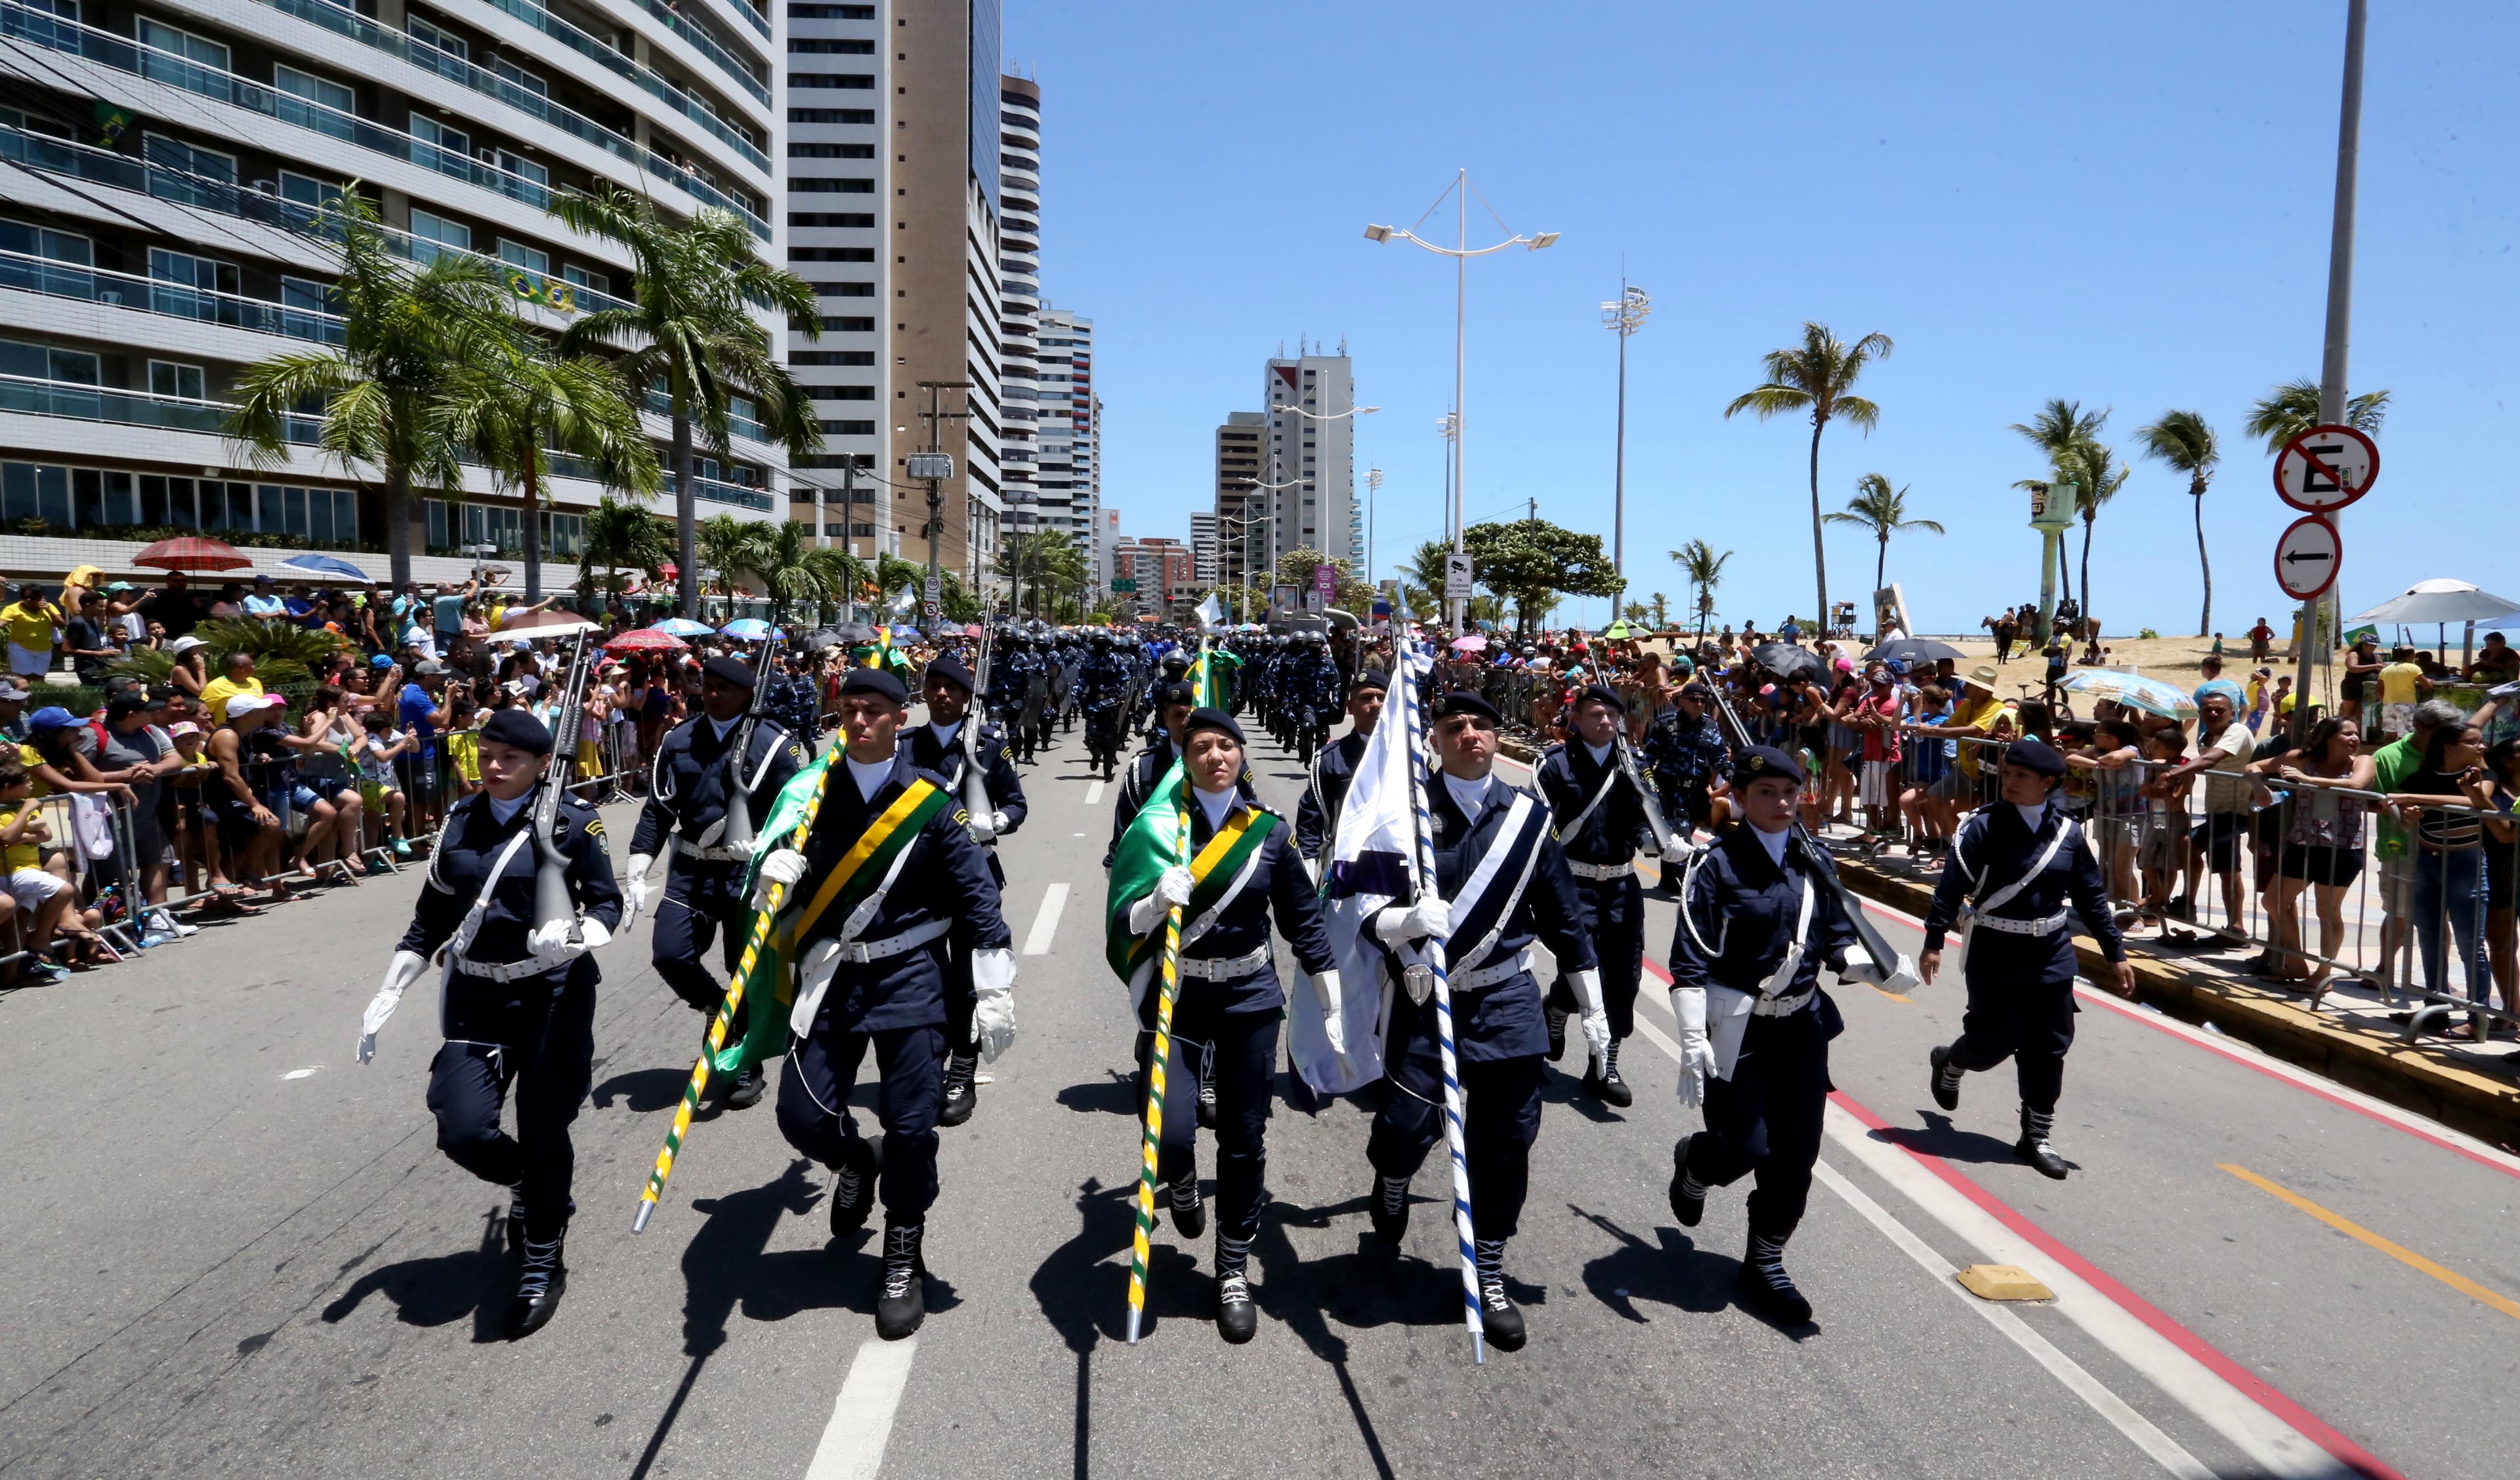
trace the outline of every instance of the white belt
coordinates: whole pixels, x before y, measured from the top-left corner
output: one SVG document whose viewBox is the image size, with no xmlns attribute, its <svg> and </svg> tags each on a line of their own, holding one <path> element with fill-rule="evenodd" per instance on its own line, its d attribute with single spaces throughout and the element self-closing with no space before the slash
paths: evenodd
<svg viewBox="0 0 2520 1480">
<path fill-rule="evenodd" d="M 836 961 L 864 964 L 902 954 L 942 936 L 952 928 L 952 919 L 933 919 L 890 937 L 871 942 L 851 941 L 836 943 Z"/>
<path fill-rule="evenodd" d="M 674 851 L 684 856 L 704 861 L 722 862 L 749 860 L 752 850 L 746 847 L 719 846 L 704 846 L 694 843 L 678 834 L 673 840 Z"/>
<path fill-rule="evenodd" d="M 1589 864 L 1570 860 L 1566 863 L 1570 873 L 1578 878 L 1595 881 L 1602 881 L 1619 878 L 1633 873 L 1633 862 L 1609 864 Z"/>
<path fill-rule="evenodd" d="M 484 980 L 503 983 L 563 970 L 568 965 L 566 962 L 550 963 L 531 957 L 513 963 L 484 963 L 458 956 L 453 959 L 454 969 L 459 974 Z"/>
<path fill-rule="evenodd" d="M 1507 980 L 1527 970 L 1529 966 L 1529 955 L 1527 949 L 1505 961 L 1449 976 L 1448 983 L 1451 990 L 1458 992 L 1473 991 Z"/>
<path fill-rule="evenodd" d="M 1815 988 L 1790 997 L 1782 996 L 1759 999 L 1752 1005 L 1751 1013 L 1756 1016 L 1783 1016 L 1799 1010 L 1813 999 L 1819 989 Z"/>
<path fill-rule="evenodd" d="M 1209 958 L 1181 958 L 1177 960 L 1177 973 L 1180 978 L 1215 981 L 1229 981 L 1254 973 L 1268 964 L 1271 958 L 1271 947 L 1265 944 L 1244 955 L 1231 959 Z"/>
<path fill-rule="evenodd" d="M 2069 911 L 2061 909 L 2050 917 L 2037 919 L 2020 919 L 1980 915 L 1972 920 L 1971 929 L 1986 929 L 2009 935 L 2038 936 L 2049 934 L 2067 927 L 2070 918 Z"/>
</svg>

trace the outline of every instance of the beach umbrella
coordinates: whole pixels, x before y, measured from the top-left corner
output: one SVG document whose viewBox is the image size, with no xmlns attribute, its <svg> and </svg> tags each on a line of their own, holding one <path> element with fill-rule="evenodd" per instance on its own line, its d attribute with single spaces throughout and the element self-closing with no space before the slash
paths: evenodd
<svg viewBox="0 0 2520 1480">
<path fill-rule="evenodd" d="M 631 630 L 618 636 L 605 644 L 606 650 L 613 652 L 648 651 L 688 651 L 688 646 L 679 638 L 657 627 Z"/>
<path fill-rule="evenodd" d="M 1751 653 L 1752 661 L 1780 680 L 1792 681 L 1807 678 L 1824 681 L 1827 676 L 1826 665 L 1816 652 L 1793 644 L 1774 642 L 1760 645 Z"/>
<path fill-rule="evenodd" d="M 280 571 L 329 580 L 340 580 L 372 585 L 377 580 L 354 562 L 335 557 L 313 554 L 299 554 L 285 561 L 277 567 Z"/>
<path fill-rule="evenodd" d="M 1964 656 L 1960 650 L 1951 644 L 1929 639 L 1904 638 L 1878 645 L 1864 655 L 1867 662 L 1895 660 L 1912 666 L 1946 658 L 1957 661 Z"/>
<path fill-rule="evenodd" d="M 680 617 L 674 617 L 654 625 L 655 629 L 673 636 L 684 638 L 715 635 L 715 630 L 703 622 Z"/>
<path fill-rule="evenodd" d="M 2193 697 L 2176 685 L 2162 680 L 2097 668 L 2087 668 L 2076 671 L 2058 686 L 2067 692 L 2107 699 L 2126 706 L 2184 724 L 2194 721 L 2199 710 Z"/>
<path fill-rule="evenodd" d="M 1489 645 L 1486 637 L 1475 632 L 1458 638 L 1450 645 L 1452 650 L 1457 651 L 1473 652 L 1483 651 Z"/>
<path fill-rule="evenodd" d="M 742 641 L 752 642 L 764 640 L 771 632 L 769 625 L 761 619 L 747 617 L 735 620 L 718 629 L 720 634 Z"/>
<path fill-rule="evenodd" d="M 546 638 L 571 637 L 583 632 L 601 631 L 601 624 L 565 610 L 551 609 L 527 614 L 508 620 L 491 636 L 498 641 L 529 642 Z"/>
<path fill-rule="evenodd" d="M 218 540 L 200 537 L 180 537 L 152 543 L 132 559 L 132 564 L 171 570 L 198 571 L 217 571 L 247 568 L 253 562 L 235 548 Z"/>
<path fill-rule="evenodd" d="M 2405 625 L 2484 622 L 2520 613 L 2520 604 L 2484 592 L 2472 583 L 2450 578 L 2437 578 L 2420 581 L 2401 595 L 2350 619 L 2355 623 L 2381 623 Z"/>
</svg>

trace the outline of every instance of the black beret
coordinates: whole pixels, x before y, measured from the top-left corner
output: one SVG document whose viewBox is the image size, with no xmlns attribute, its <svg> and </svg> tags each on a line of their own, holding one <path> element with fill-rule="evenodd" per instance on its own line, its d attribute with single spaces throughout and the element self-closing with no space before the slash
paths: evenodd
<svg viewBox="0 0 2520 1480">
<path fill-rule="evenodd" d="M 1160 691 L 1159 698 L 1161 706 L 1185 705 L 1197 706 L 1197 695 L 1195 688 L 1186 681 L 1168 683 Z"/>
<path fill-rule="evenodd" d="M 1742 752 L 1736 761 L 1732 777 L 1732 785 L 1743 788 L 1755 781 L 1773 778 L 1788 779 L 1798 786 L 1806 781 L 1806 773 L 1799 761 L 1781 749 L 1770 746 L 1754 746 Z"/>
<path fill-rule="evenodd" d="M 906 689 L 899 679 L 887 670 L 880 668 L 857 667 L 848 670 L 839 688 L 839 694 L 843 696 L 855 693 L 872 693 L 880 695 L 897 704 L 907 704 L 909 695 Z"/>
<path fill-rule="evenodd" d="M 1215 730 L 1229 735 L 1240 745 L 1246 744 L 1243 733 L 1235 719 L 1224 711 L 1215 708 L 1202 707 L 1193 709 L 1184 728 L 1185 744 L 1190 735 L 1201 730 Z"/>
<path fill-rule="evenodd" d="M 2067 769 L 2063 757 L 2049 744 L 2033 737 L 2014 741 L 2007 749 L 2002 759 L 2002 765 L 2018 767 L 2046 778 L 2053 779 L 2064 777 Z"/>
<path fill-rule="evenodd" d="M 709 658 L 703 665 L 703 673 L 735 686 L 748 690 L 755 688 L 756 680 L 753 670 L 742 659 L 732 655 L 720 655 Z"/>
<path fill-rule="evenodd" d="M 1703 702 L 1712 698 L 1712 693 L 1708 686 L 1699 682 L 1691 682 L 1683 686 L 1679 691 L 1679 696 L 1690 698 Z"/>
<path fill-rule="evenodd" d="M 974 681 L 968 667 L 955 655 L 949 653 L 937 656 L 927 664 L 924 675 L 929 678 L 943 678 L 961 688 L 967 695 L 973 691 Z"/>
<path fill-rule="evenodd" d="M 1493 723 L 1502 723 L 1502 716 L 1493 704 L 1475 691 L 1462 690 L 1445 693 L 1436 704 L 1436 718 L 1440 719 L 1464 714 L 1483 717 Z"/>
<path fill-rule="evenodd" d="M 549 756 L 554 750 L 554 740 L 549 728 L 524 708 L 503 708 L 493 712 L 480 731 L 480 740 L 497 742 L 542 756 Z"/>
<path fill-rule="evenodd" d="M 1626 712 L 1626 701 L 1615 691 L 1604 685 L 1595 684 L 1586 686 L 1578 695 L 1578 705 L 1587 702 L 1597 702 L 1606 705 L 1623 716 Z"/>
<path fill-rule="evenodd" d="M 1389 685 L 1386 674 L 1379 669 L 1368 668 L 1356 674 L 1349 683 L 1348 690 L 1351 694 L 1361 690 L 1388 691 Z"/>
</svg>

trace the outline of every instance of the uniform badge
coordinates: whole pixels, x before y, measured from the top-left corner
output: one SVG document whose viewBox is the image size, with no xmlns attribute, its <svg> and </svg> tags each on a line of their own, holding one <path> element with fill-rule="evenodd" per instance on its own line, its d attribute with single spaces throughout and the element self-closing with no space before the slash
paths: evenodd
<svg viewBox="0 0 2520 1480">
<path fill-rule="evenodd" d="M 1436 839 L 1441 839 L 1447 830 L 1447 821 L 1442 815 L 1434 815 L 1431 820 L 1431 833 Z"/>
<path fill-rule="evenodd" d="M 584 834 L 589 837 L 599 839 L 606 837 L 606 829 L 603 821 L 599 816 L 587 820 L 583 828 Z"/>
</svg>

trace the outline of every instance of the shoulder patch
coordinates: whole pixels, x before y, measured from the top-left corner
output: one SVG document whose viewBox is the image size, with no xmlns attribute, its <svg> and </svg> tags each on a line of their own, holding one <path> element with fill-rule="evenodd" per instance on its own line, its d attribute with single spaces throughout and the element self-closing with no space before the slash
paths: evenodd
<svg viewBox="0 0 2520 1480">
<path fill-rule="evenodd" d="M 971 821 L 970 816 L 967 809 L 958 806 L 951 816 L 951 821 L 955 826 L 968 827 Z"/>
<path fill-rule="evenodd" d="M 605 824 L 600 816 L 590 818 L 584 823 L 583 830 L 586 836 L 597 839 L 604 839 L 607 835 Z"/>
</svg>

